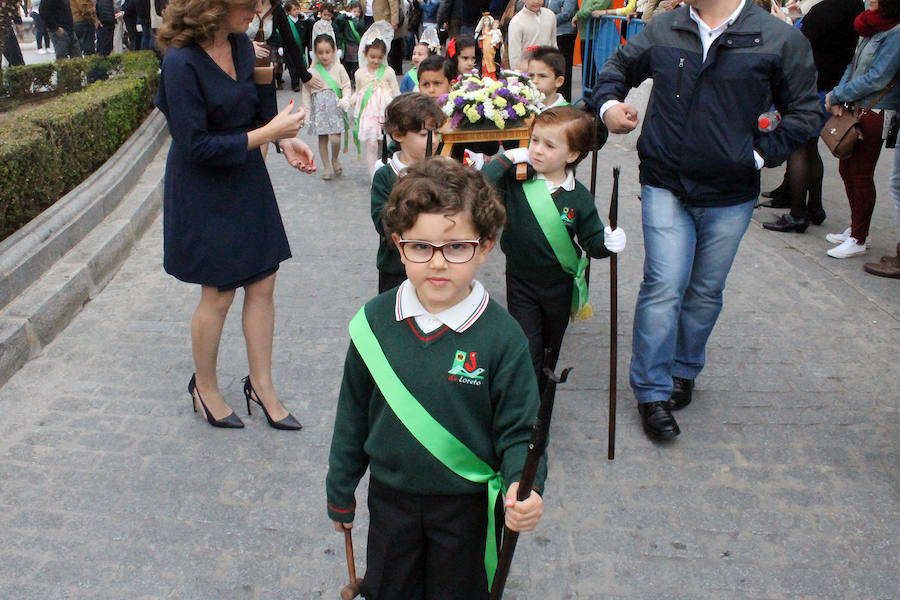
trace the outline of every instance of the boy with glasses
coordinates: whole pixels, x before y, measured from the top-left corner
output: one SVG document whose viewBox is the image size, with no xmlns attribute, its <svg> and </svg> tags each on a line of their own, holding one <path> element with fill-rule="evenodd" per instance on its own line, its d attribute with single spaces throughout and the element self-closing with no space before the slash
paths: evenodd
<svg viewBox="0 0 900 600">
<path fill-rule="evenodd" d="M 514 500 L 539 402 L 526 341 L 519 326 L 487 293 L 474 276 L 492 249 L 505 217 L 504 208 L 481 174 L 447 158 L 429 157 L 402 171 L 382 215 L 384 227 L 400 250 L 408 281 L 368 302 L 350 322 L 351 344 L 347 354 L 335 422 L 326 482 L 328 514 L 338 531 L 352 527 L 355 513 L 354 492 L 367 466 L 370 470 L 368 501 L 370 515 L 366 576 L 361 590 L 368 599 L 437 598 L 448 600 L 486 600 L 496 561 L 497 504 L 505 490 L 505 524 L 514 531 L 531 531 L 542 513 L 541 491 L 546 474 L 546 461 L 541 461 L 534 492 L 523 502 Z"/>
<path fill-rule="evenodd" d="M 447 118 L 438 105 L 428 97 L 419 93 L 407 93 L 394 98 L 387 106 L 382 128 L 400 148 L 374 174 L 371 192 L 371 215 L 380 239 L 376 262 L 378 270 L 379 294 L 399 285 L 407 278 L 399 251 L 389 238 L 382 225 L 382 212 L 399 174 L 403 169 L 424 159 L 426 155 L 429 132 L 441 127 Z"/>
</svg>

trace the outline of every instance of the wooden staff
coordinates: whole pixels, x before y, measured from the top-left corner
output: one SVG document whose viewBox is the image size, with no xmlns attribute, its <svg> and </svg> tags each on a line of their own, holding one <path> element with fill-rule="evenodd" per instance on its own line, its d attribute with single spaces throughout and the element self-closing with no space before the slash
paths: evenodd
<svg viewBox="0 0 900 600">
<path fill-rule="evenodd" d="M 341 590 L 340 595 L 342 600 L 352 600 L 358 596 L 360 592 L 360 586 L 363 580 L 356 578 L 355 564 L 352 539 L 351 529 L 344 528 L 345 543 L 345 547 L 348 569 L 349 579 L 349 583 Z"/>
<path fill-rule="evenodd" d="M 617 356 L 617 254 L 613 253 L 610 256 L 610 355 L 609 378 L 609 422 L 608 445 L 608 460 L 614 460 L 615 450 L 616 402 Z M 617 165 L 613 170 L 613 185 L 609 213 L 609 227 L 613 230 L 617 228 L 618 192 L 620 169 Z"/>
<path fill-rule="evenodd" d="M 550 368 L 544 368 L 544 373 L 547 378 L 547 383 L 543 392 L 537 418 L 534 424 L 520 481 L 517 494 L 517 501 L 524 501 L 530 496 L 537 470 L 541 459 L 545 452 L 554 402 L 555 390 L 557 383 L 565 382 L 571 368 L 564 369 L 558 377 Z M 491 589 L 490 600 L 501 600 L 517 542 L 519 533 L 504 527 L 503 540 L 497 567 Z"/>
</svg>

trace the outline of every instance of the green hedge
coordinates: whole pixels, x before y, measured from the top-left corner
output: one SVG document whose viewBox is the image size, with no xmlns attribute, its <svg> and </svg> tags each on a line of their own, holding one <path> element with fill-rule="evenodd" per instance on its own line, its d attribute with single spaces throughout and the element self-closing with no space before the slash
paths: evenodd
<svg viewBox="0 0 900 600">
<path fill-rule="evenodd" d="M 155 54 L 151 50 L 106 56 L 94 55 L 77 59 L 67 59 L 54 62 L 8 68 L 4 71 L 0 93 L 15 99 L 27 98 L 38 93 L 70 93 L 79 91 L 95 81 L 108 79 L 122 72 L 153 71 L 158 70 L 159 64 Z"/>
<path fill-rule="evenodd" d="M 107 160 L 132 133 L 151 109 L 158 82 L 158 62 L 153 54 L 149 52 L 152 61 L 146 56 L 135 56 L 121 62 L 121 73 L 105 81 L 96 82 L 80 92 L 65 95 L 21 113 L 15 121 L 0 128 L 0 239 L 4 239 L 77 185 Z M 85 62 L 77 70 L 84 76 L 98 64 Z"/>
<path fill-rule="evenodd" d="M 24 98 L 45 91 L 53 91 L 53 76 L 56 71 L 56 66 L 53 62 L 33 65 L 10 67 L 4 71 L 3 92 L 13 98 Z"/>
<path fill-rule="evenodd" d="M 14 128 L 0 129 L 0 191 L 0 240 L 5 238 L 56 201 L 63 193 L 63 183 L 61 178 L 51 175 L 60 172 L 59 153 L 49 140 L 44 130 L 31 122 L 21 122 Z"/>
</svg>

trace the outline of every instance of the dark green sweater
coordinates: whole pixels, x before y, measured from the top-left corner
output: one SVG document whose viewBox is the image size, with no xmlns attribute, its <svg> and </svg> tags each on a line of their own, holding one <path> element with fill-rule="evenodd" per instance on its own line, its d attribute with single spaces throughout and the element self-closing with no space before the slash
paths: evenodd
<svg viewBox="0 0 900 600">
<path fill-rule="evenodd" d="M 536 219 L 525 196 L 522 183 L 515 179 L 515 170 L 509 160 L 501 154 L 484 167 L 483 172 L 489 182 L 501 192 L 507 213 L 507 218 L 501 239 L 501 247 L 506 257 L 508 273 L 525 280 L 550 283 L 559 281 L 572 276 L 564 272 Z M 593 258 L 602 258 L 610 256 L 603 243 L 603 225 L 590 192 L 577 180 L 572 192 L 563 192 L 553 200 L 578 255 L 582 256 L 582 248 Z"/>
<path fill-rule="evenodd" d="M 368 320 L 391 366 L 410 392 L 437 421 L 485 462 L 502 473 L 505 490 L 520 477 L 539 403 L 537 388 L 526 339 L 520 327 L 505 310 L 491 300 L 475 323 L 461 334 L 445 327 L 424 335 L 410 318 L 399 322 L 395 318 L 396 288 L 369 301 L 365 306 Z M 329 518 L 348 523 L 355 517 L 355 488 L 368 467 L 373 478 L 393 488 L 413 494 L 451 494 L 478 493 L 486 486 L 468 481 L 448 469 L 415 440 L 387 404 L 352 342 L 347 354 L 334 427 L 326 485 Z M 468 376 L 450 374 L 459 352 L 465 353 Z M 542 490 L 546 473 L 546 456 L 538 472 L 535 489 Z"/>
<path fill-rule="evenodd" d="M 377 268 L 381 272 L 398 275 L 405 275 L 405 269 L 399 251 L 384 231 L 381 219 L 381 215 L 396 181 L 398 177 L 389 163 L 378 169 L 374 175 L 371 190 L 371 215 L 375 228 L 379 235 L 379 246 L 376 259 Z"/>
</svg>

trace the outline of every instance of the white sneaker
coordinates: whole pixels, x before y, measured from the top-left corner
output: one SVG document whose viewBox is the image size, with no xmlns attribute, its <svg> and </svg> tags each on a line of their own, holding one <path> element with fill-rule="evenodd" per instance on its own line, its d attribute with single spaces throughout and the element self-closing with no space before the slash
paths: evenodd
<svg viewBox="0 0 900 600">
<path fill-rule="evenodd" d="M 867 251 L 866 246 L 858 243 L 856 239 L 852 237 L 848 237 L 844 242 L 827 251 L 828 255 L 835 258 L 847 258 L 855 256 L 865 255 Z"/>
<path fill-rule="evenodd" d="M 826 240 L 833 244 L 840 244 L 846 241 L 850 237 L 851 231 L 849 227 L 839 234 L 834 233 L 830 233 L 826 235 Z M 867 236 L 865 245 L 867 249 L 871 247 L 871 236 Z"/>
<path fill-rule="evenodd" d="M 45 54 L 48 52 L 44 49 L 42 48 L 37 50 L 38 54 Z"/>
</svg>

